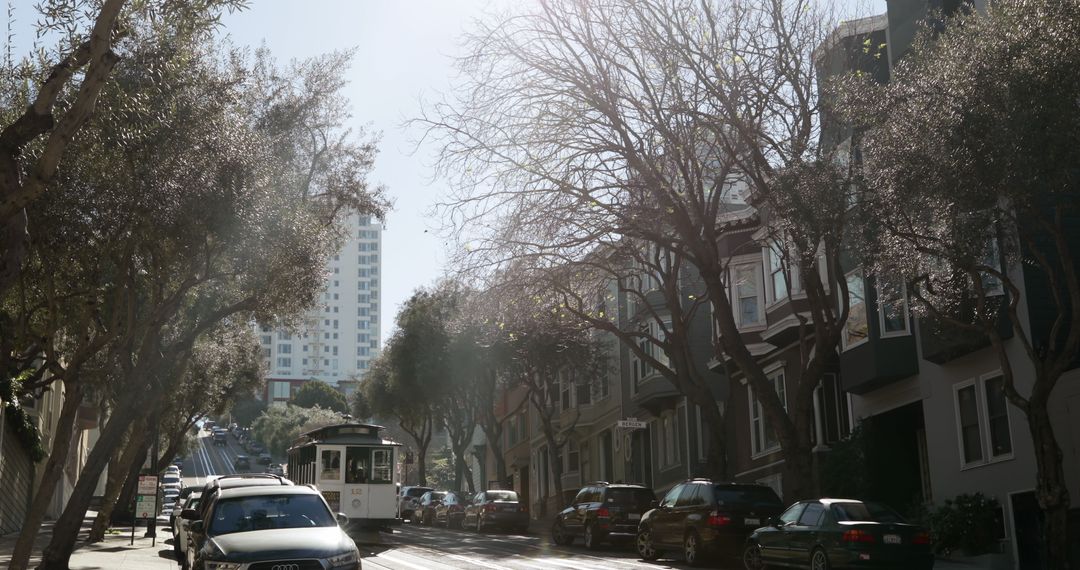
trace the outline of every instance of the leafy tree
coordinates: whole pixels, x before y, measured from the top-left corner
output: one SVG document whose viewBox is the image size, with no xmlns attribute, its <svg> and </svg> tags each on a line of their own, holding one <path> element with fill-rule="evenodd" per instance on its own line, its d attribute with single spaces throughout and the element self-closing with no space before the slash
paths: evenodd
<svg viewBox="0 0 1080 570">
<path fill-rule="evenodd" d="M 265 401 L 255 397 L 245 397 L 237 400 L 232 407 L 231 414 L 233 421 L 242 427 L 250 427 L 253 421 L 267 409 L 267 405 Z"/>
<path fill-rule="evenodd" d="M 297 392 L 291 403 L 296 406 L 310 408 L 317 406 L 323 409 L 344 413 L 348 412 L 349 406 L 344 395 L 324 382 L 313 379 L 304 384 Z"/>
<path fill-rule="evenodd" d="M 265 444 L 272 454 L 279 456 L 283 456 L 291 444 L 303 433 L 326 426 L 338 424 L 342 422 L 340 415 L 336 411 L 322 409 L 317 406 L 308 408 L 288 404 L 284 406 L 273 406 L 269 408 L 258 418 L 252 424 L 253 434 L 257 440 Z"/>
<path fill-rule="evenodd" d="M 844 116 L 862 132 L 867 185 L 860 197 L 867 224 L 865 243 L 874 273 L 905 284 L 916 313 L 973 337 L 987 339 L 1002 371 L 1004 397 L 1026 417 L 1036 462 L 1036 496 L 1044 514 L 1045 567 L 1067 568 L 1069 495 L 1060 446 L 1049 412 L 1056 388 L 1076 366 L 1080 347 L 1080 274 L 1077 252 L 1080 247 L 1080 145 L 1080 77 L 1074 72 L 1080 62 L 1080 4 L 1036 1 L 991 3 L 983 14 L 963 14 L 916 41 L 910 53 L 895 65 L 890 82 L 881 86 L 855 77 L 839 85 Z M 1023 302 L 1038 297 L 1050 306 L 1041 313 Z M 1002 319 L 1010 322 L 1011 341 L 999 326 Z"/>
</svg>

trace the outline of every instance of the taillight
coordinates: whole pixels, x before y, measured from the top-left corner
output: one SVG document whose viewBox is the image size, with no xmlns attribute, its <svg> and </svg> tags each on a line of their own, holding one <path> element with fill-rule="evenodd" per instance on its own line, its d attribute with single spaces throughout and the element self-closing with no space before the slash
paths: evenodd
<svg viewBox="0 0 1080 570">
<path fill-rule="evenodd" d="M 842 542 L 863 543 L 872 543 L 876 542 L 876 537 L 868 531 L 854 529 L 845 531 L 842 536 Z"/>
<path fill-rule="evenodd" d="M 912 543 L 916 545 L 930 545 L 931 541 L 929 533 L 925 532 L 917 532 L 912 539 Z"/>
<path fill-rule="evenodd" d="M 602 518 L 606 518 L 610 517 L 610 512 L 608 508 L 603 506 L 601 506 L 597 511 L 597 516 Z"/>
<path fill-rule="evenodd" d="M 496 506 L 492 503 L 487 503 L 483 508 L 485 512 L 493 512 L 496 510 Z"/>
<path fill-rule="evenodd" d="M 521 504 L 520 508 L 520 512 L 528 512 L 528 510 L 527 505 L 523 504 Z"/>
<path fill-rule="evenodd" d="M 708 526 L 723 526 L 730 525 L 732 521 L 731 517 L 721 513 L 714 511 L 709 514 L 707 521 Z"/>
</svg>

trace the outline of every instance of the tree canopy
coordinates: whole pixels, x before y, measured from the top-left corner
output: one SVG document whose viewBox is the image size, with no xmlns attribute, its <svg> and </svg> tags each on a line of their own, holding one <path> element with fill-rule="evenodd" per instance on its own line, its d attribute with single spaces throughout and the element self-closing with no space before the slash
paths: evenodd
<svg viewBox="0 0 1080 570">
<path fill-rule="evenodd" d="M 314 379 L 303 384 L 291 401 L 293 405 L 304 408 L 319 407 L 323 409 L 343 413 L 349 412 L 348 402 L 343 394 L 325 382 Z"/>
</svg>

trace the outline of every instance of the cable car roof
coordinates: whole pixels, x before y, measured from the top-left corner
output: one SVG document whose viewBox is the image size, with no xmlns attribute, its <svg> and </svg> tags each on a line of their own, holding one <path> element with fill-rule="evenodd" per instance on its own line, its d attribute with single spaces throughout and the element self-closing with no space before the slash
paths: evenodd
<svg viewBox="0 0 1080 570">
<path fill-rule="evenodd" d="M 400 446 L 401 444 L 381 437 L 380 433 L 384 426 L 358 423 L 343 423 L 334 425 L 321 427 L 302 434 L 294 443 L 294 447 L 312 443 L 327 444 L 350 444 L 373 445 Z"/>
</svg>

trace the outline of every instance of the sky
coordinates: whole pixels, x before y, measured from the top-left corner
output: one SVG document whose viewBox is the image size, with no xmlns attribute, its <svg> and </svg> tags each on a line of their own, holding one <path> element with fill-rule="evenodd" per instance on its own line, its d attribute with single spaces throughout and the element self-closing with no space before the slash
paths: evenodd
<svg viewBox="0 0 1080 570">
<path fill-rule="evenodd" d="M 259 46 L 265 44 L 280 62 L 308 58 L 336 50 L 357 49 L 352 65 L 345 73 L 348 83 L 343 94 L 352 102 L 352 126 L 382 135 L 371 183 L 384 185 L 394 205 L 387 218 L 383 235 L 381 321 L 383 341 L 390 335 L 398 308 L 416 288 L 432 284 L 444 273 L 448 245 L 440 236 L 440 223 L 431 216 L 431 208 L 449 192 L 447 182 L 433 178 L 434 147 L 415 145 L 421 133 L 404 125 L 406 120 L 419 116 L 423 100 L 431 101 L 450 91 L 455 73 L 453 57 L 461 54 L 461 37 L 474 20 L 494 10 L 530 0 L 251 0 L 249 9 L 223 17 L 223 32 L 237 45 Z M 32 9 L 36 0 L 15 1 L 16 45 L 32 40 L 31 24 L 38 16 Z M 861 14 L 882 14 L 885 0 L 839 0 L 846 9 Z"/>
</svg>

